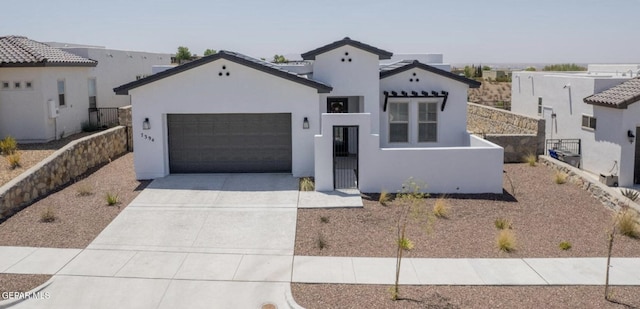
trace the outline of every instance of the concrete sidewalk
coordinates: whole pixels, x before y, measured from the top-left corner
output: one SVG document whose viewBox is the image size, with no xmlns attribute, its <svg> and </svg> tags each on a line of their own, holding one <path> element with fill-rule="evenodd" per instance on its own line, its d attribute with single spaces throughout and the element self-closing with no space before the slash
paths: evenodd
<svg viewBox="0 0 640 309">
<path fill-rule="evenodd" d="M 490 285 L 494 286 L 505 285 L 605 285 L 606 258 L 533 258 L 511 259 L 461 259 L 403 258 L 401 268 L 400 283 L 404 285 Z M 292 282 L 301 283 L 379 284 L 394 284 L 396 258 L 336 257 L 295 256 L 294 260 Z M 610 285 L 640 285 L 640 258 L 611 258 Z"/>
</svg>

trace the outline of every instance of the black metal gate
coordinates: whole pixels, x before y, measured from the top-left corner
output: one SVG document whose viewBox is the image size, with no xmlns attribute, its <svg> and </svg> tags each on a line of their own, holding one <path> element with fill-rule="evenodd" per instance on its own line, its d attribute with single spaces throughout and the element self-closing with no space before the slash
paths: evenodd
<svg viewBox="0 0 640 309">
<path fill-rule="evenodd" d="M 333 163 L 334 189 L 357 188 L 358 186 L 358 150 L 359 146 L 358 139 L 358 126 L 333 126 Z"/>
</svg>

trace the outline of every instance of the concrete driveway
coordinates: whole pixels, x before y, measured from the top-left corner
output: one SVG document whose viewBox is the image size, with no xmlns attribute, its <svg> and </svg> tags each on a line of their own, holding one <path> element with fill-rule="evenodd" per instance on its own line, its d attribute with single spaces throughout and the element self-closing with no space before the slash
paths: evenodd
<svg viewBox="0 0 640 309">
<path fill-rule="evenodd" d="M 199 175 L 173 175 L 153 181 L 90 245 L 56 274 L 51 284 L 43 289 L 51 296 L 45 300 L 29 300 L 18 304 L 15 308 L 260 308 L 265 304 L 274 304 L 280 309 L 288 306 L 285 299 L 290 287 L 295 237 L 298 196 L 298 179 L 286 174 L 203 174 Z"/>
</svg>

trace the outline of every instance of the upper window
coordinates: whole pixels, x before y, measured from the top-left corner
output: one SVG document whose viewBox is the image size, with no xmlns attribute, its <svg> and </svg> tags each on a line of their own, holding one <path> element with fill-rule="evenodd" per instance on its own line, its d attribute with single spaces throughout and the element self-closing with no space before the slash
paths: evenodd
<svg viewBox="0 0 640 309">
<path fill-rule="evenodd" d="M 10 83 L 7 81 L 2 81 L 1 83 L 1 87 L 4 91 L 4 89 L 9 89 L 10 87 Z"/>
<path fill-rule="evenodd" d="M 95 108 L 97 107 L 96 90 L 96 79 L 91 77 L 88 81 L 88 89 L 89 103 L 89 107 L 91 108 Z"/>
<path fill-rule="evenodd" d="M 540 117 L 543 113 L 542 97 L 538 97 L 538 103 L 537 112 L 539 116 L 540 114 Z"/>
<path fill-rule="evenodd" d="M 65 81 L 63 80 L 58 80 L 57 83 L 58 94 L 59 106 L 66 106 L 65 95 Z"/>
<path fill-rule="evenodd" d="M 428 103 L 418 103 L 418 142 L 437 142 L 437 103 L 433 102 Z"/>
<path fill-rule="evenodd" d="M 27 81 L 26 83 L 25 81 L 25 89 L 33 89 L 33 83 L 31 81 Z"/>
<path fill-rule="evenodd" d="M 14 89 L 21 89 L 21 82 L 14 82 Z"/>
<path fill-rule="evenodd" d="M 408 142 L 409 136 L 409 126 L 408 107 L 408 103 L 389 103 L 389 142 L 398 142 L 396 143 L 404 142 Z"/>
<path fill-rule="evenodd" d="M 596 118 L 592 117 L 594 116 L 582 115 L 582 128 L 592 129 L 595 130 L 596 128 Z"/>
</svg>

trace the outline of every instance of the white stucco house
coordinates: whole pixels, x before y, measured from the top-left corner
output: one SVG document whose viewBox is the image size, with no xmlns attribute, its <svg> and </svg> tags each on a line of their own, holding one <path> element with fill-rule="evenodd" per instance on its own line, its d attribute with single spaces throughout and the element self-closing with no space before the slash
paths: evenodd
<svg viewBox="0 0 640 309">
<path fill-rule="evenodd" d="M 589 65 L 587 72 L 514 72 L 512 87 L 512 111 L 521 114 L 544 117 L 546 121 L 546 138 L 554 143 L 558 140 L 579 139 L 581 147 L 579 167 L 596 175 L 618 176 L 617 185 L 624 186 L 632 186 L 640 183 L 640 149 L 635 137 L 640 133 L 640 104 L 636 104 L 640 99 L 640 65 Z"/>
<path fill-rule="evenodd" d="M 296 177 L 315 176 L 316 190 L 327 191 L 343 188 L 358 188 L 361 192 L 399 191 L 404 181 L 411 177 L 426 182 L 428 192 L 447 193 L 502 193 L 502 171 L 503 151 L 501 147 L 469 134 L 466 130 L 467 88 L 480 86 L 477 82 L 416 61 L 403 61 L 381 66 L 380 61 L 391 57 L 392 53 L 349 38 L 345 38 L 302 54 L 303 62 L 280 66 L 233 52 L 224 51 L 115 88 L 117 94 L 130 96 L 133 110 L 134 162 L 137 179 L 149 179 L 163 177 L 172 173 L 289 172 Z"/>
</svg>

